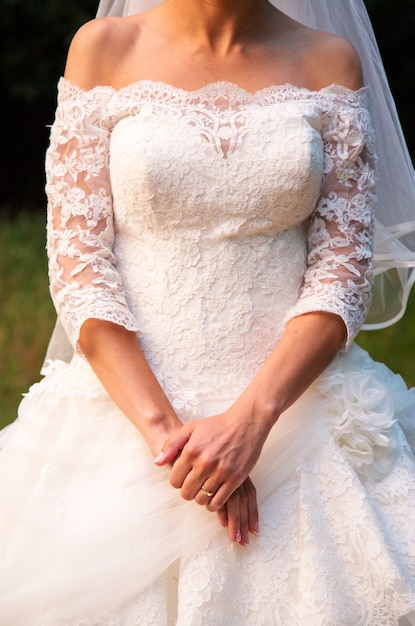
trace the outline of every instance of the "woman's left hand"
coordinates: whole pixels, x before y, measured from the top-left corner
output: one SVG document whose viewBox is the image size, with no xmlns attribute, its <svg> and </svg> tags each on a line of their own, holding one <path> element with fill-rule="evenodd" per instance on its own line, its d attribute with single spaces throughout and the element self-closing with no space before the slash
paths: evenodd
<svg viewBox="0 0 415 626">
<path fill-rule="evenodd" d="M 198 504 L 203 505 L 210 511 L 217 512 L 227 505 L 227 509 L 233 511 L 237 497 L 249 490 L 252 483 L 247 481 L 248 476 L 258 459 L 271 425 L 267 420 L 254 417 L 253 412 L 234 405 L 222 414 L 208 417 L 186 423 L 165 442 L 162 453 L 155 458 L 155 463 L 160 466 L 174 462 L 170 477 L 171 485 L 180 490 L 181 496 L 186 500 L 195 500 Z M 246 482 L 241 492 L 237 490 Z"/>
</svg>

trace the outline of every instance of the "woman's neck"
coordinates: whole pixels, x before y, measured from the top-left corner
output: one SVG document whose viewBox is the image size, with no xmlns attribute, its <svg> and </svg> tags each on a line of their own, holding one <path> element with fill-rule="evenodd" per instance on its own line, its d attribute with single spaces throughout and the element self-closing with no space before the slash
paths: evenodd
<svg viewBox="0 0 415 626">
<path fill-rule="evenodd" d="M 208 48 L 215 54 L 226 54 L 233 45 L 249 40 L 250 36 L 266 24 L 266 19 L 270 6 L 268 0 L 166 0 L 164 7 L 172 21 L 181 32 L 182 37 L 191 37 L 194 41 L 198 41 L 201 46 Z"/>
</svg>

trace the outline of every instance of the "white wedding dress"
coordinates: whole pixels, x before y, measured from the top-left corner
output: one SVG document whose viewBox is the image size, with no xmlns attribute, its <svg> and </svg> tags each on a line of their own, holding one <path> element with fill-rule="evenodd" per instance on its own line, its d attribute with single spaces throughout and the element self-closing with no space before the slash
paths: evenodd
<svg viewBox="0 0 415 626">
<path fill-rule="evenodd" d="M 334 85 L 317 92 L 285 85 L 250 94 L 230 83 L 216 83 L 191 93 L 159 82 L 141 81 L 117 91 L 107 86 L 85 91 L 62 79 L 57 114 L 47 158 L 50 213 L 48 233 L 51 291 L 62 324 L 76 352 L 71 361 L 49 360 L 42 381 L 32 387 L 21 403 L 18 420 L 0 434 L 0 626 L 389 626 L 415 623 L 415 460 L 408 443 L 414 443 L 415 396 L 399 378 L 352 343 L 370 303 L 372 228 L 375 185 L 373 139 L 365 103 L 366 91 L 354 92 Z M 232 544 L 213 514 L 182 498 L 168 483 L 168 468 L 156 468 L 141 436 L 110 399 L 76 346 L 80 326 L 90 316 L 111 321 L 137 332 L 148 361 L 182 420 L 189 420 L 223 411 L 242 392 L 278 341 L 289 318 L 312 311 L 325 311 L 341 316 L 348 330 L 347 344 L 317 381 L 279 420 L 252 475 L 260 502 L 260 532 L 245 549 Z"/>
</svg>

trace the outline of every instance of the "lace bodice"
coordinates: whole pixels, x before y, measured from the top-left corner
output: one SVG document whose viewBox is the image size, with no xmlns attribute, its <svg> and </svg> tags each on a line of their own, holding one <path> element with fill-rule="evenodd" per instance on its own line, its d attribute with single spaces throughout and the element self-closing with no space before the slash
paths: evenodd
<svg viewBox="0 0 415 626">
<path fill-rule="evenodd" d="M 62 78 L 59 87 L 59 102 L 47 157 L 47 192 L 49 201 L 48 244 L 52 296 L 60 318 L 75 347 L 82 322 L 91 317 L 115 322 L 139 333 L 147 358 L 166 386 L 202 388 L 205 374 L 218 385 L 245 385 L 278 340 L 288 319 L 312 311 L 326 311 L 341 316 L 348 330 L 348 345 L 360 328 L 370 301 L 373 208 L 375 182 L 372 135 L 363 91 L 355 92 L 334 85 L 319 92 L 288 86 L 270 87 L 251 94 L 230 83 L 216 83 L 191 93 L 159 82 L 141 81 L 117 91 L 107 86 L 85 91 Z"/>
</svg>

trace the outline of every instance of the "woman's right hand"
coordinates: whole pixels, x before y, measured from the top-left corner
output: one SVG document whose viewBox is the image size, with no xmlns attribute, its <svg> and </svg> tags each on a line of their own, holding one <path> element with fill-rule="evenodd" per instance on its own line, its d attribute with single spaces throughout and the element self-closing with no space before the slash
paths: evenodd
<svg viewBox="0 0 415 626">
<path fill-rule="evenodd" d="M 259 521 L 257 500 L 255 487 L 249 476 L 233 493 L 223 507 L 216 512 L 220 523 L 225 528 L 227 528 L 231 541 L 239 543 L 242 547 L 249 544 L 249 534 L 257 534 L 259 530 Z M 202 492 L 197 496 L 199 505 L 203 498 L 208 499 Z"/>
</svg>

